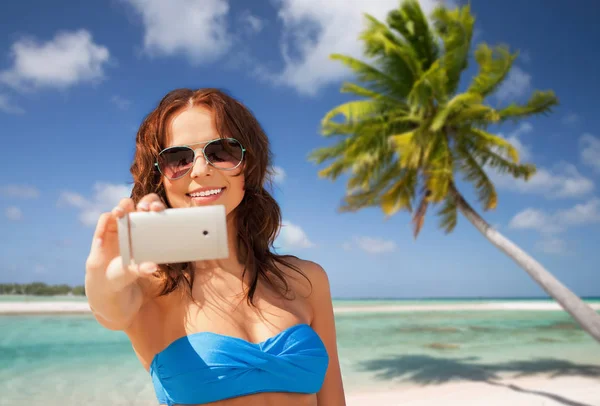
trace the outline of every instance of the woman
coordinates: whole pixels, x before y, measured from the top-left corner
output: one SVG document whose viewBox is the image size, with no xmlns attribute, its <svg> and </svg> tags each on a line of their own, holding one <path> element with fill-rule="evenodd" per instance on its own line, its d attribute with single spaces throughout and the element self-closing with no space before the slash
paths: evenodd
<svg viewBox="0 0 600 406">
<path fill-rule="evenodd" d="M 279 229 L 281 218 L 279 206 L 263 186 L 269 178 L 271 156 L 267 137 L 254 117 L 240 102 L 215 89 L 179 89 L 168 93 L 143 122 L 137 134 L 135 156 L 131 171 L 134 181 L 132 197 L 124 199 L 109 213 L 102 214 L 98 221 L 86 267 L 86 294 L 96 320 L 107 329 L 125 331 L 142 365 L 150 374 L 159 403 L 165 405 L 187 404 L 236 405 L 338 406 L 345 404 L 336 344 L 336 335 L 328 277 L 320 265 L 291 256 L 276 255 L 270 249 Z M 183 208 L 203 205 L 224 205 L 227 215 L 230 257 L 226 260 L 178 264 L 143 263 L 123 269 L 119 255 L 116 219 L 132 211 L 159 211 L 167 208 Z"/>
</svg>

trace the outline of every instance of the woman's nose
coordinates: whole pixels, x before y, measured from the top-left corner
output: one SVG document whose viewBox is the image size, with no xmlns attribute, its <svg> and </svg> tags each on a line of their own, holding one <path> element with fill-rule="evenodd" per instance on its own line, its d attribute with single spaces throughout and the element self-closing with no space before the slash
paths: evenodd
<svg viewBox="0 0 600 406">
<path fill-rule="evenodd" d="M 210 175 L 211 166 L 205 157 L 201 150 L 196 152 L 196 154 L 192 168 L 191 175 L 194 178 L 203 175 Z"/>
</svg>

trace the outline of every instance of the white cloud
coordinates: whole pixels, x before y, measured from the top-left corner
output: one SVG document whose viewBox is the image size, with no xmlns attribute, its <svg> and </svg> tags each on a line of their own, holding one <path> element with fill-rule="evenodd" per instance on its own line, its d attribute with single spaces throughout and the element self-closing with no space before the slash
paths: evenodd
<svg viewBox="0 0 600 406">
<path fill-rule="evenodd" d="M 123 0 L 134 8 L 137 14 L 141 16 L 144 27 L 144 49 L 150 56 L 162 56 L 185 55 L 191 63 L 196 64 L 211 62 L 224 55 L 228 52 L 232 44 L 232 38 L 227 29 L 227 15 L 229 11 L 229 6 L 227 0 L 206 0 L 200 1 L 178 0 Z"/>
<path fill-rule="evenodd" d="M 364 1 L 360 0 L 276 0 L 280 7 L 278 16 L 283 26 L 283 32 L 280 47 L 284 62 L 283 71 L 269 75 L 274 83 L 290 86 L 302 95 L 315 95 L 320 88 L 350 76 L 351 72 L 341 63 L 330 59 L 330 54 L 337 53 L 363 58 L 362 49 L 363 45 L 358 39 L 359 33 L 365 29 L 363 13 L 368 13 L 383 22 L 389 11 L 397 8 L 399 3 L 395 0 Z M 436 0 L 420 0 L 424 12 L 428 15 L 438 3 Z"/>
<path fill-rule="evenodd" d="M 511 190 L 522 193 L 543 195 L 548 198 L 567 198 L 583 196 L 588 194 L 594 190 L 594 183 L 589 179 L 580 174 L 574 165 L 563 162 L 556 164 L 552 169 L 538 168 L 536 174 L 527 181 L 520 179 L 515 179 L 508 175 L 499 174 L 493 168 L 488 168 L 488 175 L 495 185 L 501 189 Z"/>
<path fill-rule="evenodd" d="M 581 135 L 579 142 L 581 151 L 581 158 L 582 162 L 590 166 L 596 171 L 600 173 L 600 138 L 595 137 L 588 133 Z"/>
<path fill-rule="evenodd" d="M 117 95 L 115 95 L 111 98 L 111 102 L 115 104 L 119 109 L 123 110 L 127 110 L 131 104 L 131 101 Z"/>
<path fill-rule="evenodd" d="M 278 166 L 274 166 L 272 167 L 273 175 L 273 181 L 278 184 L 282 184 L 286 177 L 286 173 L 283 168 L 282 168 Z"/>
<path fill-rule="evenodd" d="M 17 89 L 24 90 L 43 87 L 58 88 L 66 88 L 82 82 L 96 81 L 104 76 L 103 67 L 109 60 L 109 52 L 106 47 L 95 44 L 90 33 L 84 30 L 70 32 L 58 32 L 52 40 L 42 43 L 28 37 L 19 39 L 12 46 L 11 56 L 14 61 L 13 65 L 9 70 L 0 72 L 0 81 Z"/>
<path fill-rule="evenodd" d="M 248 33 L 256 33 L 260 32 L 264 28 L 265 22 L 261 19 L 259 17 L 255 16 L 246 10 L 240 15 L 240 19 L 242 23 L 247 29 Z"/>
<path fill-rule="evenodd" d="M 377 238 L 366 236 L 361 236 L 359 237 L 354 237 L 353 242 L 346 242 L 342 244 L 343 249 L 348 251 L 352 251 L 355 247 L 364 251 L 370 254 L 379 254 L 396 251 L 397 247 L 394 241 Z"/>
<path fill-rule="evenodd" d="M 567 247 L 565 241 L 557 236 L 572 227 L 600 223 L 600 199 L 593 198 L 583 204 L 578 204 L 568 209 L 558 210 L 552 213 L 542 210 L 530 208 L 521 211 L 510 220 L 509 227 L 515 229 L 527 229 L 537 231 L 541 233 L 542 239 L 535 244 L 535 249 L 550 254 L 563 254 L 567 253 Z"/>
<path fill-rule="evenodd" d="M 7 197 L 14 198 L 34 199 L 39 197 L 40 193 L 38 189 L 33 186 L 27 185 L 23 185 L 13 184 L 0 187 L 0 194 Z"/>
<path fill-rule="evenodd" d="M 513 66 L 505 80 L 498 89 L 495 96 L 501 101 L 517 98 L 517 99 L 528 93 L 531 88 L 531 75 L 527 73 L 517 66 Z"/>
<path fill-rule="evenodd" d="M 578 204 L 569 209 L 558 211 L 555 216 L 557 222 L 566 226 L 575 226 L 600 222 L 600 199 L 594 198 L 583 204 Z"/>
<path fill-rule="evenodd" d="M 487 164 L 484 168 L 490 179 L 498 189 L 510 190 L 526 194 L 534 194 L 543 195 L 549 199 L 578 197 L 587 195 L 595 189 L 594 181 L 580 174 L 575 165 L 565 162 L 558 162 L 551 168 L 537 167 L 536 173 L 527 181 L 513 178 L 510 174 L 501 174 Z M 522 136 L 533 132 L 533 126 L 529 123 L 525 122 L 505 137 L 501 132 L 497 134 L 505 138 L 518 150 L 521 164 L 534 159 L 529 145 L 522 141 Z M 593 153 L 590 148 L 593 144 L 587 136 L 582 137 L 581 144 L 585 147 L 586 159 L 593 160 Z M 506 153 L 495 151 L 502 155 L 506 157 Z"/>
<path fill-rule="evenodd" d="M 22 217 L 22 212 L 20 208 L 14 206 L 10 206 L 5 209 L 5 214 L 8 219 L 13 221 L 17 221 L 21 219 Z"/>
<path fill-rule="evenodd" d="M 600 198 L 593 198 L 585 203 L 576 205 L 568 209 L 558 210 L 552 213 L 542 210 L 530 208 L 521 211 L 510 220 L 509 227 L 515 229 L 529 229 L 538 231 L 544 234 L 553 234 L 566 231 L 570 227 L 600 223 Z"/>
<path fill-rule="evenodd" d="M 329 58 L 330 54 L 339 53 L 363 58 L 362 44 L 357 38 L 365 27 L 363 13 L 368 13 L 383 21 L 389 12 L 398 7 L 398 0 L 382 0 L 367 2 L 360 0 L 274 0 L 282 28 L 280 46 L 284 67 L 278 72 L 272 72 L 263 61 L 251 56 L 243 49 L 236 51 L 234 55 L 230 55 L 231 48 L 238 38 L 243 41 L 245 35 L 257 33 L 264 29 L 265 22 L 245 9 L 238 17 L 238 27 L 229 27 L 227 23 L 230 10 L 228 0 L 206 0 L 202 2 L 194 2 L 187 0 L 120 0 L 130 5 L 141 18 L 144 28 L 144 48 L 147 54 L 154 56 L 186 55 L 193 64 L 213 62 L 227 55 L 224 66 L 235 67 L 243 66 L 250 74 L 275 84 L 290 86 L 302 94 L 313 95 L 322 87 L 351 76 L 352 72 L 340 63 Z M 441 0 L 419 0 L 426 16 L 441 2 L 452 8 L 455 1 Z"/>
<path fill-rule="evenodd" d="M 86 226 L 95 226 L 101 213 L 106 212 L 111 210 L 119 203 L 122 198 L 130 197 L 131 191 L 131 186 L 98 182 L 93 187 L 94 191 L 91 198 L 87 198 L 78 193 L 69 191 L 63 192 L 59 198 L 57 205 L 60 207 L 70 206 L 79 210 L 79 220 Z"/>
<path fill-rule="evenodd" d="M 356 243 L 361 249 L 368 253 L 374 254 L 378 254 L 387 252 L 391 252 L 396 250 L 396 243 L 390 240 L 385 240 L 377 238 L 367 237 L 357 237 Z"/>
<path fill-rule="evenodd" d="M 288 221 L 283 221 L 282 226 L 278 235 L 276 245 L 281 245 L 284 249 L 307 248 L 311 248 L 316 245 L 310 240 L 304 231 L 301 227 L 292 223 Z"/>
<path fill-rule="evenodd" d="M 8 97 L 8 96 L 1 94 L 0 95 L 0 112 L 3 112 L 9 114 L 17 114 L 15 115 L 23 114 L 25 111 L 20 107 L 12 103 Z"/>
<path fill-rule="evenodd" d="M 515 229 L 527 229 L 536 230 L 543 233 L 552 233 L 561 231 L 561 227 L 557 224 L 553 222 L 551 216 L 541 210 L 530 208 L 528 208 L 515 215 L 509 222 L 509 227 Z"/>
</svg>

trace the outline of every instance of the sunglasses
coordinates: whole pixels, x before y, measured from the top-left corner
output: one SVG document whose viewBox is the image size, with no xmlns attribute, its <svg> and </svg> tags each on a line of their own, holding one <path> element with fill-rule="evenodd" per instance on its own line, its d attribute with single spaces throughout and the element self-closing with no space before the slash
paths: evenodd
<svg viewBox="0 0 600 406">
<path fill-rule="evenodd" d="M 171 180 L 179 179 L 187 174 L 192 168 L 197 157 L 196 152 L 191 146 L 205 144 L 201 149 L 206 162 L 216 168 L 222 170 L 233 170 L 241 165 L 245 151 L 240 142 L 233 138 L 226 138 L 224 139 L 217 139 L 205 142 L 186 145 L 169 147 L 161 151 L 158 156 L 155 165 L 162 175 Z"/>
</svg>

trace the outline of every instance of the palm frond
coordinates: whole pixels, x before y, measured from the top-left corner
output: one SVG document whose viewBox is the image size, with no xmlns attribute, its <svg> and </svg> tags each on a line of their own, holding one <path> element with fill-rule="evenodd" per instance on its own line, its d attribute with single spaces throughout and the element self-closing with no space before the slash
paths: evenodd
<svg viewBox="0 0 600 406">
<path fill-rule="evenodd" d="M 470 131 L 471 135 L 477 137 L 472 141 L 476 144 L 479 140 L 481 145 L 485 147 L 485 148 L 496 149 L 504 153 L 515 163 L 519 163 L 519 154 L 517 150 L 510 142 L 503 138 L 489 133 L 483 130 L 475 128 L 471 128 Z"/>
<path fill-rule="evenodd" d="M 358 188 L 362 190 L 367 190 L 372 187 L 373 183 L 378 184 L 383 177 L 384 179 L 391 164 L 397 166 L 397 162 L 393 154 L 384 152 L 381 152 L 376 154 L 376 159 L 372 159 L 358 160 L 352 168 L 351 175 L 347 183 L 348 188 L 351 190 Z"/>
<path fill-rule="evenodd" d="M 331 146 L 324 147 L 318 148 L 314 150 L 309 154 L 308 159 L 316 164 L 320 164 L 328 160 L 340 157 L 344 155 L 348 147 L 354 142 L 352 138 L 346 138 L 342 140 Z"/>
<path fill-rule="evenodd" d="M 352 70 L 359 81 L 364 82 L 366 86 L 377 92 L 385 93 L 392 97 L 404 98 L 406 94 L 410 91 L 411 84 L 404 80 L 399 80 L 364 62 L 352 57 L 339 54 L 332 54 L 330 58 L 341 62 Z"/>
<path fill-rule="evenodd" d="M 494 150 L 496 148 L 490 148 L 484 145 L 477 144 L 475 139 L 467 134 L 473 134 L 469 128 L 463 133 L 461 132 L 457 140 L 457 150 L 462 150 L 466 151 L 476 160 L 477 164 L 482 167 L 486 166 L 502 174 L 509 174 L 518 179 L 528 180 L 536 171 L 535 165 L 531 164 L 518 164 L 510 161 L 504 156 Z"/>
<path fill-rule="evenodd" d="M 467 68 L 469 51 L 473 33 L 473 28 L 475 20 L 471 13 L 469 4 L 465 6 L 451 10 L 439 5 L 432 14 L 435 29 L 442 40 L 444 44 L 444 54 L 440 59 L 444 69 L 447 73 L 446 94 L 453 94 L 457 90 L 460 80 L 461 73 Z"/>
<path fill-rule="evenodd" d="M 516 164 L 509 161 L 499 154 L 491 150 L 486 149 L 476 150 L 476 155 L 491 168 L 502 174 L 508 173 L 517 179 L 529 180 L 536 172 L 536 167 L 532 164 Z"/>
<path fill-rule="evenodd" d="M 399 158 L 400 167 L 407 169 L 417 170 L 420 166 L 423 159 L 424 152 L 424 148 L 419 145 L 416 141 L 418 134 L 418 130 L 410 131 L 400 134 L 392 135 L 389 136 L 389 141 Z"/>
<path fill-rule="evenodd" d="M 433 203 L 437 203 L 443 200 L 448 193 L 449 186 L 453 179 L 453 172 L 454 168 L 452 152 L 449 145 L 446 137 L 440 134 L 434 142 L 430 143 L 430 148 L 425 153 L 423 157 L 425 162 L 424 167 L 425 181 L 426 189 L 429 191 L 428 200 Z"/>
<path fill-rule="evenodd" d="M 444 103 L 449 95 L 446 91 L 446 85 L 448 77 L 445 71 L 442 67 L 438 59 L 430 67 L 415 83 L 408 96 L 408 101 L 411 108 L 411 113 L 415 114 L 422 109 L 430 109 L 437 103 Z"/>
<path fill-rule="evenodd" d="M 440 221 L 439 225 L 445 232 L 447 234 L 453 231 L 457 224 L 457 211 L 458 213 L 457 206 L 452 196 L 448 195 L 445 200 L 441 208 L 437 213 L 440 217 Z"/>
<path fill-rule="evenodd" d="M 391 11 L 388 15 L 386 21 L 389 26 L 399 32 L 405 40 L 416 53 L 422 70 L 428 70 L 429 68 L 439 56 L 439 48 L 433 33 L 418 1 L 414 0 L 407 0 L 402 2 L 399 8 Z"/>
<path fill-rule="evenodd" d="M 552 107 L 558 105 L 558 100 L 553 91 L 535 91 L 534 93 L 526 105 L 520 105 L 513 103 L 507 107 L 500 110 L 498 112 L 501 121 L 505 121 L 509 119 L 516 121 L 523 118 L 539 114 L 546 114 L 552 111 Z"/>
<path fill-rule="evenodd" d="M 344 117 L 346 123 L 351 123 L 360 121 L 368 118 L 372 118 L 383 111 L 385 108 L 385 104 L 370 100 L 357 100 L 344 103 L 327 112 L 323 119 L 323 123 L 327 123 L 340 114 Z"/>
<path fill-rule="evenodd" d="M 369 98 L 373 100 L 380 101 L 391 104 L 395 104 L 399 107 L 403 107 L 408 112 L 409 108 L 402 100 L 394 98 L 387 94 L 374 91 L 366 88 L 357 84 L 348 82 L 344 82 L 340 90 L 341 93 L 349 93 L 361 97 Z"/>
<path fill-rule="evenodd" d="M 344 203 L 340 208 L 341 212 L 354 211 L 366 207 L 379 206 L 381 201 L 381 195 L 391 182 L 401 173 L 401 169 L 397 161 L 393 160 L 386 164 L 385 169 L 378 178 L 373 177 L 369 178 L 366 185 L 362 184 L 362 180 L 356 179 L 356 176 L 351 177 L 348 183 L 349 190 L 351 190 L 344 198 Z"/>
<path fill-rule="evenodd" d="M 411 202 L 415 194 L 415 188 L 418 178 L 416 170 L 410 169 L 403 169 L 396 180 L 394 180 L 393 185 L 384 193 L 381 196 L 380 204 L 383 211 L 387 216 L 391 216 L 398 211 L 404 209 L 410 212 L 412 211 L 412 207 Z"/>
<path fill-rule="evenodd" d="M 328 137 L 336 135 L 343 137 L 353 137 L 357 134 L 360 134 L 364 132 L 386 132 L 389 126 L 384 117 L 376 116 L 364 119 L 359 122 L 336 122 L 332 120 L 322 123 L 321 132 L 323 136 Z"/>
<path fill-rule="evenodd" d="M 483 204 L 485 210 L 494 209 L 497 205 L 497 193 L 493 184 L 482 167 L 466 148 L 461 147 L 457 148 L 457 153 L 460 159 L 458 161 L 458 168 L 464 175 L 464 179 L 473 183 L 478 196 L 478 200 Z"/>
<path fill-rule="evenodd" d="M 475 59 L 479 66 L 479 70 L 478 75 L 474 77 L 467 91 L 479 94 L 484 98 L 494 92 L 504 80 L 510 71 L 513 63 L 518 54 L 511 55 L 507 46 L 500 46 L 493 49 L 483 42 L 478 47 L 474 54 Z"/>
<path fill-rule="evenodd" d="M 363 40 L 365 53 L 366 57 L 378 58 L 377 66 L 385 66 L 384 71 L 388 74 L 394 77 L 399 78 L 410 83 L 414 82 L 414 79 L 420 75 L 421 69 L 417 55 L 414 49 L 395 35 L 387 26 L 369 14 L 364 14 L 367 21 L 367 27 L 361 34 L 359 38 Z"/>
<path fill-rule="evenodd" d="M 334 181 L 343 173 L 348 170 L 351 166 L 346 159 L 338 159 L 330 164 L 330 165 L 323 169 L 318 172 L 318 176 L 324 178 L 328 178 Z"/>
<path fill-rule="evenodd" d="M 472 104 L 464 106 L 458 111 L 450 116 L 447 120 L 447 125 L 460 127 L 465 126 L 477 127 L 485 129 L 490 125 L 496 123 L 500 120 L 500 117 L 496 110 L 484 104 Z"/>
<path fill-rule="evenodd" d="M 471 106 L 478 106 L 482 102 L 482 98 L 479 94 L 466 92 L 459 94 L 454 97 L 445 105 L 440 107 L 435 116 L 431 124 L 430 129 L 432 131 L 439 131 L 446 123 L 449 117 L 450 116 L 458 114 L 464 109 Z"/>
</svg>

